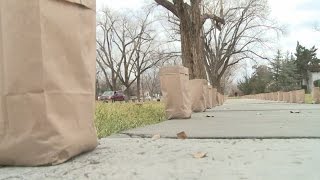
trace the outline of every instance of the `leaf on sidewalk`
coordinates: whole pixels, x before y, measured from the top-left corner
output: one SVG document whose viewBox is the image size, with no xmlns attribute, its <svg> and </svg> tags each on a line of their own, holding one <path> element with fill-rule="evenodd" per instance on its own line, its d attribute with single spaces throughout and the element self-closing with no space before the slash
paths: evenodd
<svg viewBox="0 0 320 180">
<path fill-rule="evenodd" d="M 196 152 L 198 153 L 194 153 L 193 156 L 194 158 L 199 159 L 203 158 L 207 156 L 207 153 L 201 152 Z"/>
<path fill-rule="evenodd" d="M 161 138 L 161 135 L 159 134 L 157 134 L 153 136 L 152 139 L 152 140 L 156 140 Z"/>
<path fill-rule="evenodd" d="M 185 132 L 183 131 L 179 133 L 178 132 L 177 137 L 179 139 L 187 139 L 187 136 Z"/>
</svg>

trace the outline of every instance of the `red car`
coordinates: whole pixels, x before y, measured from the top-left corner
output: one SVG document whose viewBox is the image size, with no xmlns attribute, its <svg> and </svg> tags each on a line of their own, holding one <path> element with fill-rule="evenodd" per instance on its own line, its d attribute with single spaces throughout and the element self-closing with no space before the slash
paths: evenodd
<svg viewBox="0 0 320 180">
<path fill-rule="evenodd" d="M 124 101 L 126 96 L 122 93 L 122 92 L 118 91 L 114 93 L 115 94 L 111 96 L 111 100 L 114 101 Z"/>
</svg>

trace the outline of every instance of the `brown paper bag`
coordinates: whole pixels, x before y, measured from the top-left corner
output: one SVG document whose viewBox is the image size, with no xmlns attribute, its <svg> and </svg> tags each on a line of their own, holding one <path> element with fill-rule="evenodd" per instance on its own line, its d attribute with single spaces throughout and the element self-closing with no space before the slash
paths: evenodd
<svg viewBox="0 0 320 180">
<path fill-rule="evenodd" d="M 305 91 L 303 88 L 302 90 L 298 90 L 295 92 L 296 96 L 296 103 L 305 103 Z"/>
<path fill-rule="evenodd" d="M 207 86 L 207 80 L 201 79 L 192 79 L 194 80 L 190 80 L 190 89 L 192 104 L 192 111 L 195 112 L 204 112 L 206 109 L 206 93 L 207 89 L 206 84 Z"/>
<path fill-rule="evenodd" d="M 270 93 L 266 93 L 266 100 L 270 100 Z"/>
<path fill-rule="evenodd" d="M 218 106 L 217 95 L 217 89 L 216 88 L 212 88 L 212 106 L 214 107 Z"/>
<path fill-rule="evenodd" d="M 279 101 L 283 101 L 283 93 L 285 92 L 279 91 L 278 94 L 278 99 Z"/>
<path fill-rule="evenodd" d="M 289 92 L 290 96 L 290 103 L 296 103 L 296 91 L 291 91 Z"/>
<path fill-rule="evenodd" d="M 189 88 L 189 76 L 188 69 L 182 66 L 173 66 L 169 67 L 165 67 L 160 69 L 160 75 L 161 91 L 164 99 L 165 105 L 165 110 L 167 119 L 186 119 L 191 118 L 192 111 L 191 108 L 191 100 Z"/>
<path fill-rule="evenodd" d="M 205 101 L 206 109 L 211 109 L 207 106 L 209 106 L 209 101 L 208 96 L 209 94 L 208 90 L 208 86 L 206 83 L 204 86 L 204 91 Z"/>
<path fill-rule="evenodd" d="M 208 98 L 207 107 L 209 109 L 213 108 L 213 100 L 212 93 L 213 95 L 212 87 L 210 84 L 208 87 L 208 93 L 207 100 Z"/>
<path fill-rule="evenodd" d="M 314 87 L 312 91 L 312 96 L 314 103 L 319 104 L 320 102 L 320 88 L 318 87 Z"/>
<path fill-rule="evenodd" d="M 220 92 L 218 92 L 216 93 L 217 99 L 217 105 L 220 106 L 221 104 Z"/>
<path fill-rule="evenodd" d="M 279 101 L 279 92 L 275 92 L 274 95 L 274 101 Z"/>
<path fill-rule="evenodd" d="M 283 92 L 283 101 L 289 103 L 290 101 L 290 92 Z"/>
<path fill-rule="evenodd" d="M 95 104 L 95 54 L 96 50 L 95 41 L 95 0 L 0 0 L 0 136 L 0 165 L 14 165 L 29 166 L 59 164 L 78 154 L 94 149 L 97 145 L 96 131 L 93 123 Z"/>
<path fill-rule="evenodd" d="M 224 95 L 220 93 L 219 94 L 219 105 L 223 105 L 224 101 Z"/>
</svg>

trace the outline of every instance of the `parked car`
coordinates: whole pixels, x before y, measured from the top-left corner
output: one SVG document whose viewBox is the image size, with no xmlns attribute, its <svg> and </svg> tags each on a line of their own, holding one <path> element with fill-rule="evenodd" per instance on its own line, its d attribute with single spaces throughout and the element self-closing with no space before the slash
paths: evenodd
<svg viewBox="0 0 320 180">
<path fill-rule="evenodd" d="M 118 91 L 116 91 L 111 97 L 112 101 L 124 101 L 126 97 L 123 93 L 124 92 Z"/>
<path fill-rule="evenodd" d="M 105 91 L 102 95 L 98 97 L 98 100 L 101 101 L 105 101 L 106 102 L 111 101 L 111 97 L 114 95 L 113 91 Z"/>
</svg>

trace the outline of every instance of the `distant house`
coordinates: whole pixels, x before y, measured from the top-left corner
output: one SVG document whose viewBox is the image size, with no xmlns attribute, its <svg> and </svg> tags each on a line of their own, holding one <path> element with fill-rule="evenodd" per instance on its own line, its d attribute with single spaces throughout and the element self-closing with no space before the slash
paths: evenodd
<svg viewBox="0 0 320 180">
<path fill-rule="evenodd" d="M 310 72 L 309 75 L 309 80 L 310 78 L 308 86 L 309 90 L 312 90 L 314 86 L 314 82 L 318 80 L 320 80 L 320 72 Z"/>
<path fill-rule="evenodd" d="M 312 92 L 310 91 L 312 90 L 314 86 L 314 82 L 318 80 L 320 80 L 320 66 L 317 66 L 313 68 L 312 67 L 311 71 L 308 72 L 309 78 L 309 80 L 308 84 L 306 80 L 303 80 L 302 85 L 306 85 L 307 87 L 308 92 Z"/>
</svg>

